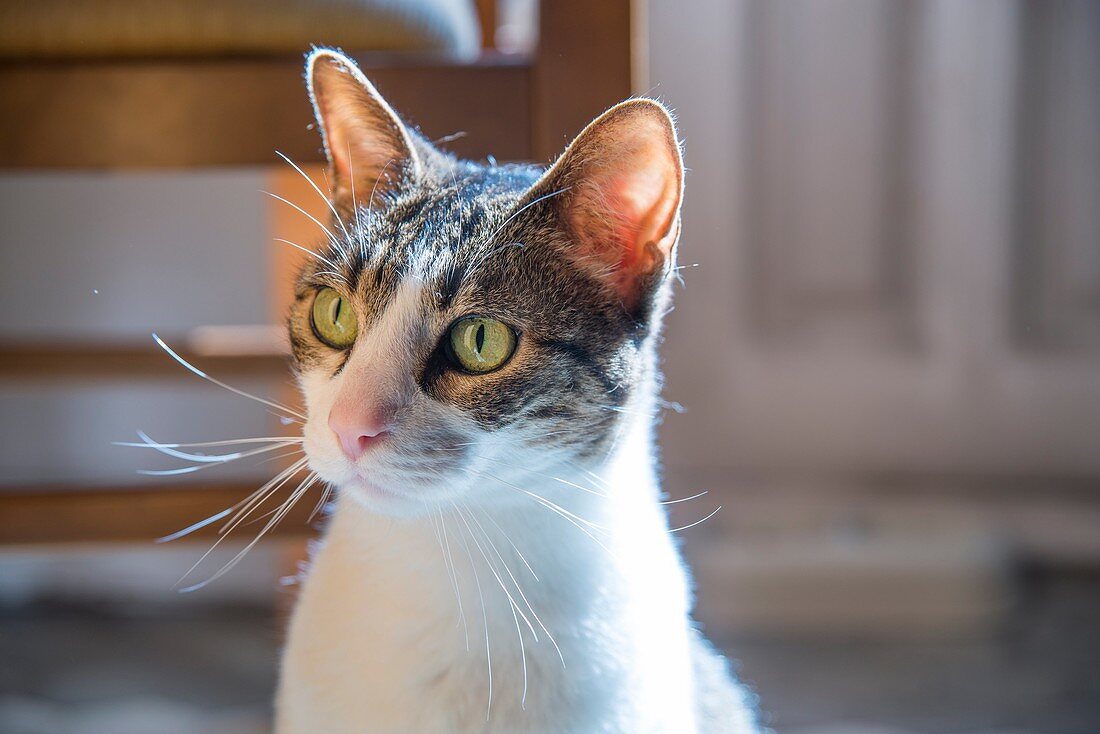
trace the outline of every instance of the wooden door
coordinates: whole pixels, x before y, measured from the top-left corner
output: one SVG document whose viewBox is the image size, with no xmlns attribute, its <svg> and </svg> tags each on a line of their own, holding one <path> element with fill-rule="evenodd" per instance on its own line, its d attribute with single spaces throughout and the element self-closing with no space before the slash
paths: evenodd
<svg viewBox="0 0 1100 734">
<path fill-rule="evenodd" d="M 672 494 L 709 489 L 727 524 L 749 517 L 754 499 L 796 486 L 797 501 L 825 516 L 836 506 L 862 509 L 903 497 L 912 506 L 951 513 L 963 503 L 971 517 L 1045 552 L 1100 559 L 1094 489 L 1100 481 L 1100 37 L 1100 5 L 1082 0 L 1049 3 L 843 0 L 826 3 L 705 0 L 697 4 L 652 2 L 651 11 L 652 90 L 675 106 L 686 142 L 688 178 L 681 257 L 685 287 L 678 292 L 663 351 L 668 399 L 686 406 L 684 415 L 667 410 L 661 437 Z M 788 525 L 798 513 L 788 506 L 774 515 Z"/>
</svg>

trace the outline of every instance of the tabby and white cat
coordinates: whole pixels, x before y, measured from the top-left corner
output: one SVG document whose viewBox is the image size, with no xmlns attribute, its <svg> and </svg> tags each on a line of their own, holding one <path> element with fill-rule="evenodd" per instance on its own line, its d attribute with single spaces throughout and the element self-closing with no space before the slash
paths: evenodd
<svg viewBox="0 0 1100 734">
<path fill-rule="evenodd" d="M 349 58 L 320 49 L 307 60 L 308 83 L 329 161 L 337 238 L 311 258 L 299 278 L 288 329 L 308 414 L 303 437 L 310 468 L 337 489 L 337 503 L 323 544 L 314 556 L 292 619 L 277 698 L 277 730 L 280 734 L 453 732 L 668 733 L 755 731 L 744 697 L 720 658 L 691 626 L 689 582 L 661 505 L 651 438 L 658 377 L 655 352 L 679 235 L 683 169 L 673 121 L 659 102 L 638 98 L 615 106 L 589 125 L 551 168 L 466 162 L 440 151 L 404 125 Z"/>
</svg>

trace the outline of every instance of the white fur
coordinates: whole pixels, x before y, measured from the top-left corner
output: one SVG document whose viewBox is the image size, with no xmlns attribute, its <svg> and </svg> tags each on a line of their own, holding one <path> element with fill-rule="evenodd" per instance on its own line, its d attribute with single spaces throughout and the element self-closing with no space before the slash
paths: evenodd
<svg viewBox="0 0 1100 734">
<path fill-rule="evenodd" d="M 686 573 L 669 536 L 654 477 L 647 404 L 629 406 L 636 414 L 607 460 L 584 468 L 542 449 L 519 450 L 509 437 L 476 432 L 476 470 L 431 487 L 386 484 L 384 496 L 360 477 L 388 476 L 383 456 L 354 467 L 341 453 L 324 419 L 344 379 L 368 380 L 391 389 L 404 389 L 390 378 L 408 369 L 401 362 L 402 340 L 415 327 L 418 286 L 404 284 L 376 327 L 362 337 L 341 376 L 307 375 L 302 383 L 310 405 L 306 439 L 312 467 L 339 487 L 339 500 L 323 545 L 314 557 L 290 626 L 277 701 L 278 734 L 450 732 L 689 733 L 695 730 Z M 533 498 L 542 497 L 582 520 L 571 522 Z M 457 413 L 436 408 L 439 421 L 461 421 Z M 527 620 L 513 614 L 509 593 Z M 642 389 L 639 400 L 648 403 L 652 390 Z"/>
</svg>

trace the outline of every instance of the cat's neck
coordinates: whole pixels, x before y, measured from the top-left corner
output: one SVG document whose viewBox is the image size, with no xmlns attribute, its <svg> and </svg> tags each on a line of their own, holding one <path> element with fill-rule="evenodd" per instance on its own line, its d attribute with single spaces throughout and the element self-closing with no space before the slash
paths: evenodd
<svg viewBox="0 0 1100 734">
<path fill-rule="evenodd" d="M 685 576 L 668 535 L 664 512 L 657 499 L 648 425 L 627 427 L 605 462 L 558 466 L 559 474 L 532 477 L 521 486 L 532 494 L 517 498 L 501 488 L 502 507 L 461 505 L 416 518 L 387 518 L 371 513 L 350 497 L 340 498 L 322 549 L 317 556 L 293 620 L 284 680 L 308 680 L 313 671 L 341 667 L 347 659 L 358 660 L 354 683 L 331 694 L 347 698 L 341 704 L 381 723 L 379 730 L 455 730 L 454 722 L 409 721 L 425 698 L 444 700 L 457 718 L 483 727 L 490 698 L 493 722 L 504 722 L 500 731 L 517 731 L 514 720 L 539 721 L 565 715 L 553 708 L 567 693 L 570 677 L 562 675 L 563 662 L 575 678 L 602 681 L 585 695 L 592 699 L 568 714 L 583 718 L 585 707 L 607 708 L 613 691 L 632 690 L 643 700 L 661 701 L 690 678 L 688 672 L 667 661 L 686 661 L 686 638 L 667 630 L 685 630 L 688 598 Z M 527 677 L 539 686 L 527 692 Z"/>
<path fill-rule="evenodd" d="M 444 613 L 453 616 L 455 586 L 465 600 L 487 590 L 497 594 L 509 586 L 519 602 L 514 588 L 536 580 L 544 593 L 564 595 L 583 594 L 607 582 L 606 574 L 623 572 L 615 567 L 620 554 L 637 555 L 637 547 L 651 542 L 654 534 L 664 534 L 667 527 L 655 476 L 650 423 L 640 411 L 627 420 L 611 450 L 602 460 L 585 463 L 570 461 L 531 471 L 520 469 L 486 478 L 486 494 L 498 500 L 451 503 L 426 509 L 426 517 L 392 518 L 371 513 L 350 496 L 340 497 L 326 541 L 332 555 L 344 556 L 348 582 L 357 576 L 393 594 L 434 598 Z M 511 605 L 505 604 L 502 611 L 511 625 Z"/>
</svg>

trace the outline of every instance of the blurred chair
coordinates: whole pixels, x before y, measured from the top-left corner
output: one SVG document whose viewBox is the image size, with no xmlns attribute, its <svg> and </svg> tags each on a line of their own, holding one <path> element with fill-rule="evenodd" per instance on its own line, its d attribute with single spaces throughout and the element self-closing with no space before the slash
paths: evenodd
<svg viewBox="0 0 1100 734">
<path fill-rule="evenodd" d="M 125 170 L 278 165 L 277 149 L 316 175 L 323 155 L 302 80 L 303 53 L 313 44 L 339 46 L 355 58 L 391 103 L 431 137 L 446 136 L 448 149 L 465 156 L 545 161 L 590 119 L 643 84 L 636 74 L 641 17 L 631 0 L 556 0 L 539 5 L 538 40 L 533 53 L 504 53 L 494 48 L 500 13 L 495 0 L 417 0 L 407 2 L 316 0 L 115 0 L 92 3 L 79 0 L 41 0 L 35 3 L 5 3 L 0 12 L 0 170 Z M 250 483 L 157 483 L 146 486 L 0 486 L 0 544 L 144 540 L 168 533 L 237 502 L 254 488 Z M 0 378 L 165 377 L 192 378 L 149 344 L 0 343 Z M 286 356 L 273 329 L 268 332 L 202 332 L 176 336 L 185 357 L 223 378 L 286 372 Z M 280 255 L 271 267 L 273 323 L 282 317 L 293 260 Z M 272 175 L 273 190 L 289 194 L 307 184 L 287 169 Z M 273 209 L 271 226 L 285 236 L 301 223 Z M 306 532 L 305 507 L 282 523 L 290 532 Z"/>
</svg>

